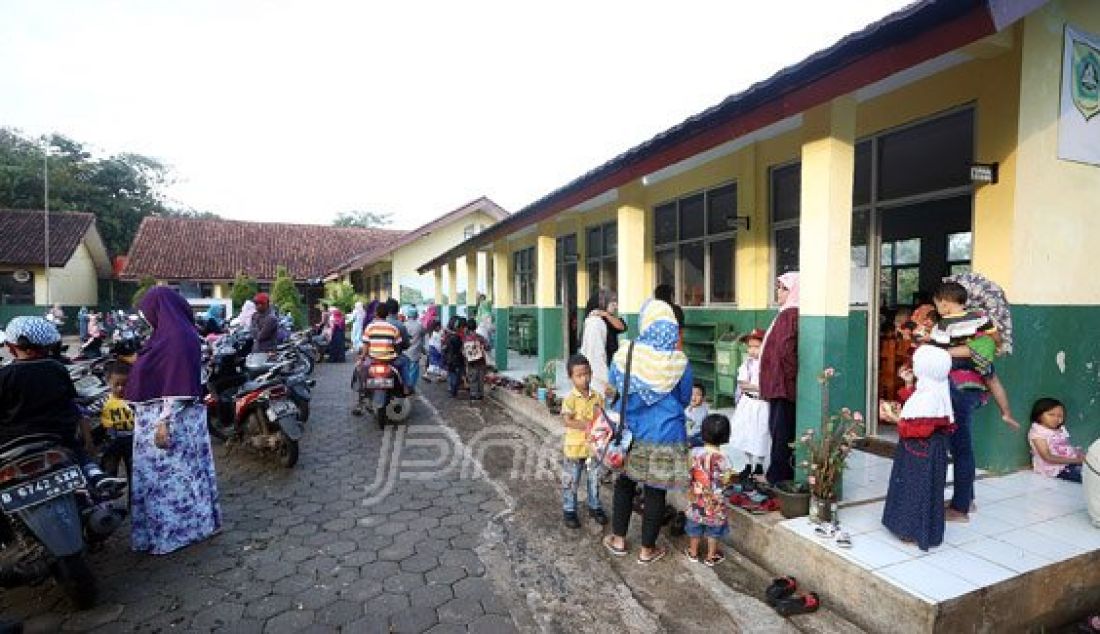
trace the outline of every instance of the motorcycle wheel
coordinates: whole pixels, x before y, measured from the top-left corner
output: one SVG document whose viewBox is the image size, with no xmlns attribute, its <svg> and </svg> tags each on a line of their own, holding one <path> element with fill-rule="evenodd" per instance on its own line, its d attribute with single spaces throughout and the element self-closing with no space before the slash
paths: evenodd
<svg viewBox="0 0 1100 634">
<path fill-rule="evenodd" d="M 59 558 L 53 563 L 52 572 L 55 580 L 77 609 L 84 610 L 92 608 L 96 603 L 98 592 L 97 582 L 87 562 L 85 554 L 83 552 Z"/>
<path fill-rule="evenodd" d="M 299 457 L 299 445 L 298 441 L 291 440 L 285 433 L 280 432 L 280 443 L 277 452 L 281 466 L 285 468 L 290 468 L 295 466 Z"/>
</svg>

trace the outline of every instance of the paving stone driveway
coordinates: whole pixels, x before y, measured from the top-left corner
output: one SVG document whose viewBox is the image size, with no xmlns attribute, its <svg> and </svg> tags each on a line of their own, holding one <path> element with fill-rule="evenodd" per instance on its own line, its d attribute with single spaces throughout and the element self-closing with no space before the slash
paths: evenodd
<svg viewBox="0 0 1100 634">
<path fill-rule="evenodd" d="M 371 420 L 349 416 L 348 365 L 319 365 L 313 410 L 298 466 L 289 471 L 258 455 L 216 447 L 217 467 L 225 525 L 222 533 L 209 541 L 167 556 L 155 557 L 130 553 L 125 529 L 90 558 L 100 581 L 100 607 L 76 614 L 53 584 L 5 591 L 0 596 L 0 613 L 26 618 L 27 632 L 70 630 L 157 632 L 205 631 L 248 632 L 390 632 L 515 631 L 511 605 L 486 576 L 486 568 L 475 550 L 492 515 L 504 509 L 504 501 L 488 482 L 478 479 L 456 479 L 433 468 L 440 451 L 429 442 L 393 443 L 396 434 L 383 435 Z M 397 476 L 399 462 L 390 455 L 389 445 L 403 446 L 401 461 L 421 473 L 407 480 Z M 439 421 L 417 415 L 415 425 L 436 426 Z"/>
</svg>

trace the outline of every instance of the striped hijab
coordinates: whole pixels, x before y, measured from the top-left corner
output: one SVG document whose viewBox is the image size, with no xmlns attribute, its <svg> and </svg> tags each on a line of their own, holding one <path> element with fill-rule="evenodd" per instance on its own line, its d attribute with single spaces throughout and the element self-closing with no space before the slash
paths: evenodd
<svg viewBox="0 0 1100 634">
<path fill-rule="evenodd" d="M 669 393 L 678 385 L 687 367 L 688 359 L 682 351 L 676 349 L 679 333 L 679 327 L 671 307 L 663 301 L 652 299 L 643 304 L 639 326 L 640 334 L 635 341 L 631 370 L 630 392 L 639 396 L 647 406 L 655 403 Z M 609 376 L 609 380 L 618 392 L 623 393 L 625 369 L 630 346 L 624 341 L 615 354 Z"/>
</svg>

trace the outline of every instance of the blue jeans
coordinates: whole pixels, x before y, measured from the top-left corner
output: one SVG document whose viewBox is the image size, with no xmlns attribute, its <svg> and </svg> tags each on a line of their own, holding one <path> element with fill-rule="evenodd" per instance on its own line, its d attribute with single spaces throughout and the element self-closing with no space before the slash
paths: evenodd
<svg viewBox="0 0 1100 634">
<path fill-rule="evenodd" d="M 974 496 L 974 485 L 976 470 L 971 431 L 974 413 L 982 403 L 983 392 L 973 390 L 959 390 L 952 384 L 951 396 L 956 428 L 955 432 L 950 437 L 950 452 L 953 462 L 953 495 L 950 506 L 955 510 L 965 514 L 969 512 Z"/>
<path fill-rule="evenodd" d="M 409 390 L 415 390 L 417 384 L 420 376 L 420 361 L 414 361 L 406 357 L 406 367 L 404 377 L 406 385 Z"/>
<path fill-rule="evenodd" d="M 685 524 L 685 533 L 688 537 L 695 538 L 704 537 L 716 539 L 724 538 L 729 532 L 728 522 L 718 526 L 707 525 L 694 522 L 689 519 Z"/>
<path fill-rule="evenodd" d="M 587 459 L 571 459 L 567 458 L 563 460 L 562 469 L 563 511 L 567 513 L 575 513 L 577 508 L 577 494 L 582 473 L 587 470 L 587 503 L 590 510 L 594 511 L 602 508 L 599 497 L 599 470 L 594 468 L 588 471 L 587 467 Z"/>
<path fill-rule="evenodd" d="M 463 369 L 457 368 L 457 369 L 448 369 L 448 383 L 450 395 L 453 397 L 457 396 L 458 389 L 461 385 L 464 373 Z"/>
</svg>

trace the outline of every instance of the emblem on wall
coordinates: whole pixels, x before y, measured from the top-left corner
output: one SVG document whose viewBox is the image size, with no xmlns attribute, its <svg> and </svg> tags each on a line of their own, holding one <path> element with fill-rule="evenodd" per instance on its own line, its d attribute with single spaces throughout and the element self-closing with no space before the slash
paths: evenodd
<svg viewBox="0 0 1100 634">
<path fill-rule="evenodd" d="M 1067 24 L 1064 31 L 1063 62 L 1061 68 L 1061 84 L 1058 123 L 1058 158 L 1100 167 L 1100 117 L 1095 116 L 1100 113 L 1100 36 L 1076 28 Z"/>
<path fill-rule="evenodd" d="M 1072 80 L 1071 92 L 1073 103 L 1086 120 L 1090 119 L 1100 111 L 1100 50 L 1082 41 L 1073 41 Z"/>
</svg>

